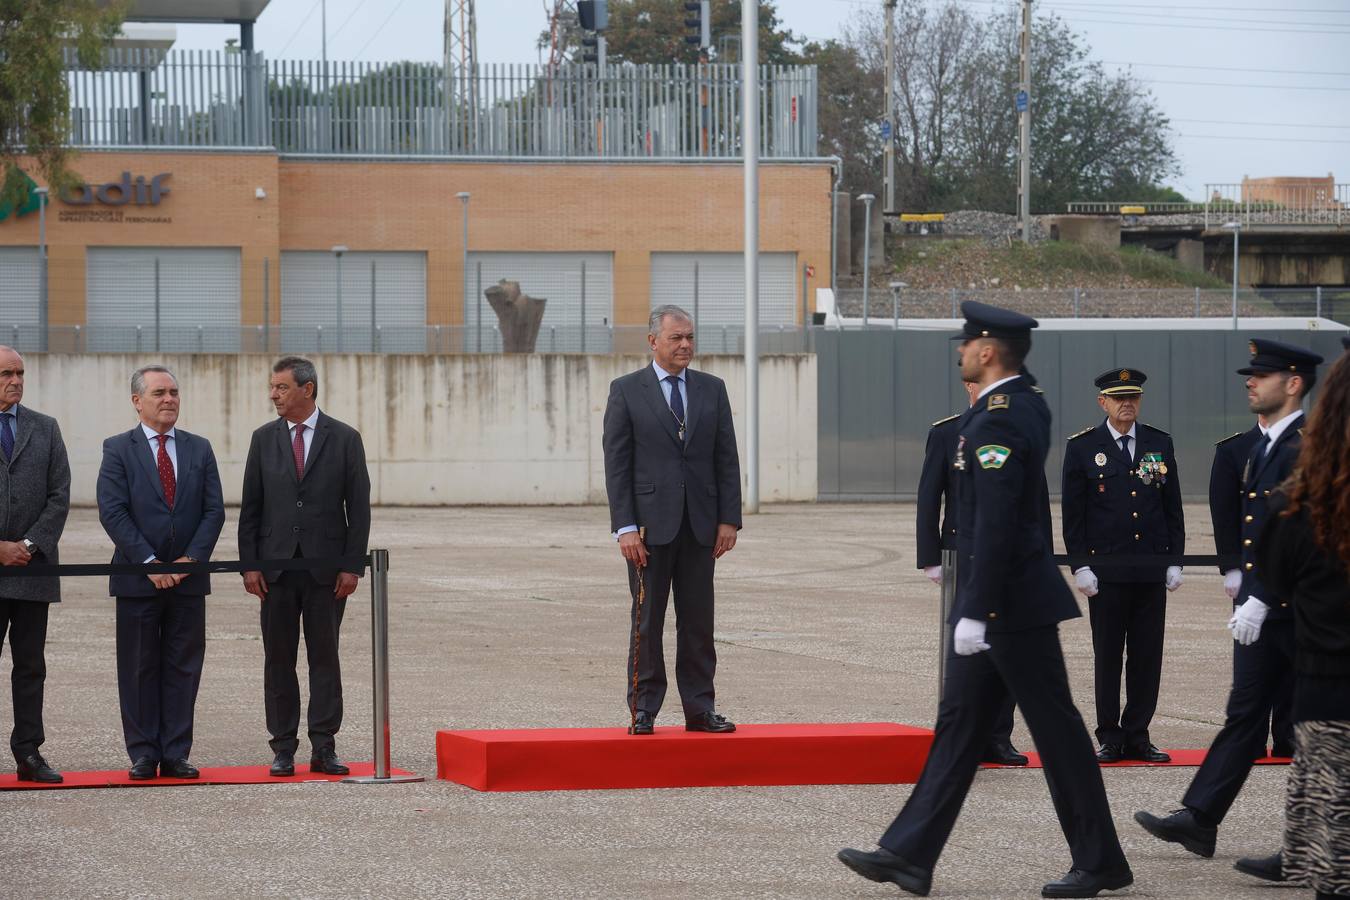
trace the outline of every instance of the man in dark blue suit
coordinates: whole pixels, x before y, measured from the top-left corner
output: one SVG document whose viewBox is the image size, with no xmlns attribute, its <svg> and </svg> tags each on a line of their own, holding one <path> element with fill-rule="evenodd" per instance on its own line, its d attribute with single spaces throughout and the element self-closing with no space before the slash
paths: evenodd
<svg viewBox="0 0 1350 900">
<path fill-rule="evenodd" d="M 1062 879 L 1043 885 L 1044 897 L 1089 897 L 1133 883 L 1133 876 L 1117 838 L 1100 771 L 1085 724 L 1072 699 L 1057 624 L 1081 614 L 1052 556 L 1050 515 L 1044 467 L 1049 448 L 1051 416 L 1046 402 L 1018 372 L 1030 348 L 1035 319 L 968 300 L 961 306 L 966 319 L 959 352 L 962 378 L 980 387 L 976 401 L 963 416 L 953 465 L 958 481 L 958 588 L 952 616 L 954 648 L 930 754 L 912 795 L 873 851 L 842 849 L 837 858 L 869 880 L 890 882 L 921 897 L 929 892 L 933 870 L 951 832 L 979 764 L 980 753 L 1008 692 L 1015 698 L 1042 757 L 1050 793 L 1072 856 L 1072 868 Z"/>
<path fill-rule="evenodd" d="M 112 563 L 201 562 L 209 559 L 225 520 L 221 483 L 213 451 L 207 440 L 176 428 L 180 405 L 178 381 L 166 367 L 156 365 L 139 368 L 131 377 L 132 402 L 141 421 L 131 431 L 106 439 L 97 485 L 100 521 L 115 546 Z M 205 596 L 211 592 L 207 574 L 111 575 L 109 593 L 116 597 L 116 639 L 119 697 L 131 779 L 172 778 L 198 778 L 198 770 L 188 762 L 192 741 L 194 711 L 205 648 Z"/>
<path fill-rule="evenodd" d="M 1301 446 L 1302 402 L 1316 381 L 1316 368 L 1323 358 L 1303 348 L 1271 340 L 1257 339 L 1250 342 L 1252 360 L 1237 373 L 1245 376 L 1250 411 L 1264 417 L 1269 426 L 1247 458 L 1242 475 L 1243 495 L 1241 581 L 1229 627 L 1234 637 L 1233 679 L 1223 725 L 1183 798 L 1181 808 L 1163 818 L 1141 810 L 1134 817 L 1144 829 L 1161 840 L 1178 843 L 1191 852 L 1207 858 L 1214 856 L 1218 828 L 1240 791 L 1256 757 L 1261 756 L 1272 707 L 1294 664 L 1294 622 L 1287 598 L 1276 596 L 1263 584 L 1256 566 L 1256 545 L 1267 518 L 1270 494 L 1291 474 Z"/>
</svg>

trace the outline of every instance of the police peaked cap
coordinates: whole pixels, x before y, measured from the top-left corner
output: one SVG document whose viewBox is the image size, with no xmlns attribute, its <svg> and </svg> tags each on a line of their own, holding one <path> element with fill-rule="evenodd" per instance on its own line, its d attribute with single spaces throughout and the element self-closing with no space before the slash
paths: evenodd
<svg viewBox="0 0 1350 900">
<path fill-rule="evenodd" d="M 1137 369 L 1120 368 L 1110 370 L 1100 375 L 1094 380 L 1094 384 L 1102 395 L 1115 397 L 1128 396 L 1137 396 L 1143 393 L 1142 385 L 1147 379 L 1146 374 Z"/>
<path fill-rule="evenodd" d="M 1029 339 L 1031 330 L 1038 327 L 1038 321 L 1031 317 L 1012 311 L 992 306 L 978 301 L 969 300 L 962 302 L 960 309 L 966 320 L 962 332 L 951 339 L 956 340 L 969 340 L 981 338 Z"/>
<path fill-rule="evenodd" d="M 1279 372 L 1285 372 L 1303 375 L 1315 375 L 1317 365 L 1323 362 L 1323 357 L 1300 347 L 1268 339 L 1254 338 L 1248 344 L 1252 356 L 1249 365 L 1236 371 L 1239 375 L 1248 375 Z"/>
</svg>

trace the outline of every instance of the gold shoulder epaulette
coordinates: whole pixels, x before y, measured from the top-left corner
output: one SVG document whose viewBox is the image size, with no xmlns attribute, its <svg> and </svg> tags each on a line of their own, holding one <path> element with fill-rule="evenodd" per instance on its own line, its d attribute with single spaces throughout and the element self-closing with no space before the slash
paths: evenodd
<svg viewBox="0 0 1350 900">
<path fill-rule="evenodd" d="M 1142 423 L 1144 426 L 1152 431 L 1162 435 L 1170 437 L 1170 434 L 1162 429 L 1147 423 Z"/>
<path fill-rule="evenodd" d="M 1215 446 L 1218 446 L 1241 436 L 1245 432 L 1237 432 L 1216 442 Z"/>
<path fill-rule="evenodd" d="M 1039 395 L 1044 395 L 1045 391 L 1038 386 L 1033 385 L 1030 390 Z"/>
<path fill-rule="evenodd" d="M 1067 440 L 1073 440 L 1084 436 L 1094 431 L 1096 426 L 1089 426 L 1082 430 L 1069 436 Z"/>
<path fill-rule="evenodd" d="M 935 427 L 941 425 L 959 418 L 960 414 L 956 414 L 943 418 L 933 422 L 930 427 Z"/>
<path fill-rule="evenodd" d="M 987 405 L 987 409 L 991 411 L 1003 409 L 1008 409 L 1010 405 L 1010 398 L 1008 394 L 991 394 L 988 399 Z"/>
</svg>

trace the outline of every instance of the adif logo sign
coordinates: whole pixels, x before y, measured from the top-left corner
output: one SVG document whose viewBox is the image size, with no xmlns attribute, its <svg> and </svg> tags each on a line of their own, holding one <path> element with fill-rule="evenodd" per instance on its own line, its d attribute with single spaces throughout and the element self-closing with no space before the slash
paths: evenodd
<svg viewBox="0 0 1350 900">
<path fill-rule="evenodd" d="M 23 198 L 17 203 L 0 204 L 0 221 L 4 220 L 13 212 L 18 218 L 38 210 L 41 199 L 36 189 L 37 185 L 32 179 L 22 172 L 25 183 Z"/>
<path fill-rule="evenodd" d="M 157 206 L 171 190 L 163 183 L 171 177 L 171 173 L 164 173 L 153 176 L 148 182 L 145 176 L 138 176 L 133 180 L 130 172 L 123 172 L 120 181 L 105 183 L 96 187 L 89 184 L 84 184 L 60 196 L 65 203 L 80 206 L 88 206 L 97 202 L 104 205 L 117 207 L 129 204 Z"/>
</svg>

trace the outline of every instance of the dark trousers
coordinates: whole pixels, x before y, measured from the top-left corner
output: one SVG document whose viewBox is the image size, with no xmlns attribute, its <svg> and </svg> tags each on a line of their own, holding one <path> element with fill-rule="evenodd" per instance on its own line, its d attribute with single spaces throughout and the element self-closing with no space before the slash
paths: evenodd
<svg viewBox="0 0 1350 900">
<path fill-rule="evenodd" d="M 1254 759 L 1262 755 L 1273 703 L 1285 678 L 1292 669 L 1294 656 L 1294 623 L 1291 618 L 1264 622 L 1259 639 L 1247 647 L 1234 642 L 1233 681 L 1227 704 L 1225 724 L 1214 740 L 1182 801 L 1185 806 L 1202 813 L 1216 823 L 1221 822 L 1239 793 L 1252 767 Z"/>
<path fill-rule="evenodd" d="M 695 538 L 686 516 L 674 541 L 664 545 L 648 545 L 648 563 L 643 572 L 645 596 L 639 617 L 637 583 L 634 565 L 628 564 L 629 583 L 634 598 L 630 619 L 638 637 L 635 643 L 630 631 L 626 682 L 628 709 L 645 710 L 655 716 L 664 701 L 667 685 L 662 638 L 667 601 L 673 589 L 676 620 L 676 680 L 686 718 L 715 709 L 714 679 L 716 666 L 714 639 L 714 561 L 711 547 L 702 545 Z M 636 665 L 636 692 L 633 684 Z"/>
<path fill-rule="evenodd" d="M 1014 713 L 1015 703 L 1011 693 L 1008 693 L 998 711 L 986 747 L 986 755 L 992 756 L 997 749 L 1011 744 L 1011 735 L 1014 725 Z M 952 629 L 949 625 L 945 630 L 945 642 L 947 657 L 946 672 L 950 673 L 953 659 L 958 658 L 954 651 Z M 949 682 L 944 688 L 944 696 L 949 687 Z"/>
<path fill-rule="evenodd" d="M 1157 706 L 1163 658 L 1166 602 L 1166 589 L 1164 583 L 1101 582 L 1098 594 L 1088 600 L 1094 652 L 1094 677 L 1097 724 L 1095 733 L 1099 743 L 1133 747 L 1150 744 L 1149 727 Z M 1125 674 L 1125 706 L 1122 714 L 1120 699 L 1122 662 Z"/>
<path fill-rule="evenodd" d="M 116 652 L 119 696 L 124 737 L 128 755 L 133 762 L 146 757 L 155 761 L 189 758 L 192 746 L 195 702 L 200 682 L 205 648 L 205 597 L 162 591 L 151 597 L 117 597 L 116 602 Z"/>
<path fill-rule="evenodd" d="M 46 672 L 44 651 L 50 603 L 0 598 L 0 651 L 8 632 L 12 658 L 11 679 L 14 723 L 11 735 L 11 748 L 16 760 L 37 752 L 45 740 L 42 717 L 44 686 Z"/>
<path fill-rule="evenodd" d="M 309 671 L 308 735 L 313 752 L 334 748 L 334 738 L 342 723 L 343 705 L 339 652 L 339 633 L 347 599 L 334 598 L 334 585 L 321 585 L 306 571 L 289 571 L 267 586 L 267 597 L 259 604 L 264 650 L 264 685 L 266 724 L 271 737 L 270 746 L 275 753 L 296 753 L 300 708 L 300 696 L 296 665 L 302 624 Z"/>
<path fill-rule="evenodd" d="M 1291 749 L 1295 747 L 1293 712 L 1293 703 L 1294 673 L 1291 669 L 1277 691 L 1271 715 L 1270 732 L 1273 745 L 1278 745 L 1283 749 Z"/>
<path fill-rule="evenodd" d="M 994 722 L 1009 693 L 1013 696 L 1040 752 L 1051 797 L 1076 868 L 1097 871 L 1125 866 L 1091 739 L 1071 696 L 1057 628 L 1050 626 L 1025 631 L 989 634 L 990 651 L 953 659 L 929 757 L 912 795 L 878 843 L 915 865 L 932 872 L 950 834 L 973 779 Z"/>
</svg>

